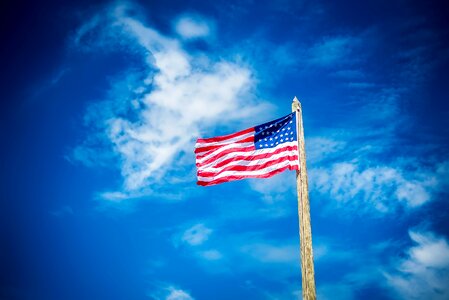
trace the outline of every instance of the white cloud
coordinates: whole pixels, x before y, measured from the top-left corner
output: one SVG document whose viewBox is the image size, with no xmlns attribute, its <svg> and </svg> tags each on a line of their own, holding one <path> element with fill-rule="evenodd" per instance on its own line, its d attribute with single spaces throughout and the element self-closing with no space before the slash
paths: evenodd
<svg viewBox="0 0 449 300">
<path fill-rule="evenodd" d="M 330 280 L 317 285 L 317 294 L 320 299 L 360 299 L 359 291 L 368 288 L 373 287 L 387 291 L 392 289 L 396 295 L 395 299 L 448 299 L 449 291 L 447 284 L 449 280 L 449 247 L 448 240 L 442 237 L 435 236 L 433 233 L 410 230 L 409 235 L 415 245 L 403 251 L 404 242 L 388 240 L 369 245 L 367 244 L 354 247 L 352 243 L 332 238 L 324 238 L 319 236 L 314 239 L 314 255 L 315 265 L 319 270 L 323 266 L 327 267 L 349 263 L 350 267 L 344 270 L 337 276 Z M 401 253 L 406 252 L 395 260 L 391 253 Z"/>
<path fill-rule="evenodd" d="M 310 191 L 334 201 L 328 202 L 333 209 L 335 205 L 352 212 L 356 207 L 358 212 L 367 211 L 374 209 L 378 212 L 393 212 L 400 206 L 408 208 L 417 208 L 437 198 L 438 194 L 445 190 L 448 180 L 449 162 L 439 160 L 429 154 L 429 146 L 415 143 L 403 147 L 404 140 L 399 140 L 399 133 L 413 121 L 408 116 L 403 114 L 400 105 L 400 100 L 403 93 L 402 89 L 385 88 L 368 96 L 370 100 L 367 104 L 359 106 L 351 118 L 343 121 L 341 125 L 330 129 L 324 134 L 310 138 L 306 140 L 308 162 L 309 166 L 309 183 Z M 394 159 L 390 153 L 395 153 Z"/>
<path fill-rule="evenodd" d="M 425 232 L 409 231 L 410 238 L 414 241 L 416 245 L 410 248 L 407 253 L 407 257 L 399 261 L 394 272 L 386 272 L 385 275 L 389 284 L 401 299 L 425 299 L 436 300 L 449 298 L 449 287 L 447 283 L 449 282 L 449 248 L 448 241 L 444 238 L 435 236 L 433 233 Z"/>
<path fill-rule="evenodd" d="M 309 51 L 309 63 L 314 65 L 323 66 L 330 66 L 338 64 L 339 65 L 348 61 L 355 58 L 350 55 L 353 50 L 360 42 L 358 38 L 351 36 L 334 36 L 325 38 L 320 42 L 315 44 Z"/>
<path fill-rule="evenodd" d="M 290 199 L 292 198 L 293 194 L 296 190 L 295 172 L 285 172 L 269 178 L 263 179 L 251 179 L 248 181 L 252 189 L 260 193 L 263 201 L 270 206 L 267 208 L 278 209 L 277 202 L 284 202 L 286 197 Z"/>
<path fill-rule="evenodd" d="M 213 231 L 213 230 L 207 227 L 203 224 L 197 224 L 193 226 L 184 231 L 184 232 L 181 238 L 182 241 L 187 243 L 192 246 L 195 246 L 203 244 L 209 237 Z"/>
<path fill-rule="evenodd" d="M 334 153 L 337 153 L 344 148 L 346 142 L 335 140 L 331 138 L 323 137 L 312 137 L 307 139 L 306 138 L 306 142 L 307 161 L 313 164 L 319 162 L 324 159 L 330 157 L 328 156 Z"/>
<path fill-rule="evenodd" d="M 193 299 L 188 293 L 184 291 L 179 289 L 171 288 L 170 291 L 169 295 L 166 298 L 166 300 L 193 300 Z"/>
<path fill-rule="evenodd" d="M 101 194 L 101 197 L 104 199 L 114 202 L 119 202 L 123 200 L 128 199 L 130 196 L 128 194 L 117 191 L 112 191 L 114 192 L 105 192 Z"/>
<path fill-rule="evenodd" d="M 263 243 L 257 243 L 253 244 L 248 244 L 241 247 L 242 252 L 248 254 L 252 257 L 260 261 L 267 263 L 293 263 L 299 261 L 299 244 L 293 244 L 283 245 Z"/>
<path fill-rule="evenodd" d="M 184 232 L 183 238 L 178 238 L 193 247 L 184 248 L 193 258 L 197 259 L 199 265 L 206 271 L 213 274 L 220 273 L 242 274 L 248 272 L 257 272 L 261 274 L 270 274 L 274 272 L 279 276 L 277 280 L 288 282 L 288 278 L 299 271 L 299 240 L 289 238 L 273 239 L 267 236 L 272 234 L 271 232 L 253 231 L 243 228 L 236 231 L 230 231 L 223 229 L 218 237 L 207 240 L 211 232 L 201 224 L 197 224 Z M 210 221 L 221 223 L 214 225 L 222 227 L 226 225 L 215 219 Z"/>
<path fill-rule="evenodd" d="M 196 38 L 205 37 L 209 35 L 211 30 L 210 26 L 207 22 L 200 18 L 195 16 L 186 16 L 177 20 L 175 27 L 177 33 L 181 36 L 186 39 L 192 39 Z"/>
<path fill-rule="evenodd" d="M 339 78 L 352 80 L 356 79 L 360 79 L 365 77 L 366 76 L 361 70 L 357 69 L 341 69 L 343 70 L 339 70 L 333 73 L 334 76 Z"/>
<path fill-rule="evenodd" d="M 79 30 L 75 39 L 76 45 L 81 48 L 88 35 L 100 30 L 96 24 L 105 24 L 106 33 L 96 34 L 99 40 L 90 45 L 90 49 L 102 49 L 105 43 L 120 44 L 125 39 L 128 47 L 121 50 L 143 53 L 147 65 L 146 78 L 138 80 L 139 76 L 134 76 L 134 80 L 128 81 L 136 72 L 130 69 L 125 81 L 114 82 L 112 89 L 116 86 L 127 86 L 126 94 L 128 101 L 123 93 L 111 93 L 112 99 L 101 103 L 99 109 L 93 111 L 92 115 L 87 117 L 104 126 L 97 126 L 104 134 L 110 145 L 108 150 L 114 152 L 119 159 L 121 171 L 124 181 L 122 190 L 105 192 L 105 199 L 120 200 L 154 192 L 159 185 L 174 181 L 193 181 L 192 175 L 173 171 L 185 167 L 189 173 L 193 165 L 193 142 L 204 129 L 241 120 L 249 116 L 260 115 L 268 105 L 264 102 L 256 101 L 252 93 L 254 81 L 250 70 L 233 62 L 202 55 L 194 56 L 185 51 L 178 40 L 161 34 L 156 30 L 144 24 L 132 14 L 133 7 L 125 4 L 109 8 L 103 20 L 100 16 L 95 17 Z M 86 159 L 90 164 L 93 160 Z M 104 111 L 110 112 L 105 116 Z M 83 154 L 90 153 L 84 150 Z"/>
<path fill-rule="evenodd" d="M 313 241 L 313 255 L 315 263 L 319 263 L 324 264 L 331 262 L 346 261 L 352 258 L 355 254 L 355 249 L 345 249 L 345 245 L 340 245 L 337 241 L 317 235 Z"/>
<path fill-rule="evenodd" d="M 208 250 L 200 252 L 199 255 L 203 258 L 210 261 L 213 261 L 222 259 L 223 256 L 221 252 L 217 250 L 213 249 L 209 250 Z"/>
<path fill-rule="evenodd" d="M 148 295 L 151 299 L 156 300 L 192 300 L 194 299 L 188 292 L 178 288 L 172 285 L 162 284 L 161 285 L 156 291 L 149 292 Z"/>
<path fill-rule="evenodd" d="M 399 202 L 403 202 L 409 207 L 414 207 L 419 206 L 427 202 L 431 199 L 431 194 L 435 189 L 435 182 L 436 178 L 430 173 L 420 170 L 413 174 L 408 174 L 411 178 L 404 176 L 401 170 L 386 166 L 361 168 L 357 163 L 351 162 L 334 163 L 329 168 L 317 168 L 311 169 L 309 173 L 311 190 L 326 195 L 344 205 L 365 203 L 372 204 L 378 211 L 385 212 L 391 211 L 395 209 Z"/>
<path fill-rule="evenodd" d="M 345 85 L 350 88 L 361 89 L 368 89 L 377 87 L 377 84 L 370 82 L 359 81 L 357 82 L 349 82 Z"/>
<path fill-rule="evenodd" d="M 398 244 L 388 240 L 373 244 L 367 243 L 355 245 L 346 239 L 339 239 L 334 236 L 330 237 L 317 236 L 314 240 L 314 254 L 315 268 L 317 269 L 337 267 L 338 271 L 335 277 L 329 280 L 317 284 L 317 298 L 322 299 L 357 299 L 361 298 L 360 291 L 372 288 L 384 290 L 385 285 L 385 281 L 379 280 L 383 278 L 383 270 L 386 266 L 386 261 L 392 252 L 397 252 Z M 347 266 L 347 268 L 341 268 L 342 265 Z"/>
</svg>

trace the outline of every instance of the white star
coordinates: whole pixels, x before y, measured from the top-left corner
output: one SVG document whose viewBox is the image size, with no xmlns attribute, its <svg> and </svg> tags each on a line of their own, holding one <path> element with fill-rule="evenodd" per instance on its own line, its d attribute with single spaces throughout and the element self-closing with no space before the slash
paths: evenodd
<svg viewBox="0 0 449 300">
<path fill-rule="evenodd" d="M 277 130 L 278 133 L 280 130 Z"/>
<path fill-rule="evenodd" d="M 269 144 L 272 146 L 273 146 L 273 143 Z"/>
<path fill-rule="evenodd" d="M 283 142 L 285 140 L 281 139 L 280 142 Z"/>
<path fill-rule="evenodd" d="M 274 139 L 272 138 L 269 139 L 270 141 Z"/>
<path fill-rule="evenodd" d="M 276 142 L 276 145 L 278 145 L 278 142 Z"/>
<path fill-rule="evenodd" d="M 288 122 L 291 124 L 292 122 L 293 121 Z"/>
<path fill-rule="evenodd" d="M 283 137 L 283 134 L 281 134 L 280 137 Z"/>
<path fill-rule="evenodd" d="M 291 137 L 290 140 L 293 140 L 293 137 Z"/>
<path fill-rule="evenodd" d="M 268 145 L 269 144 L 265 144 L 266 148 Z"/>
<path fill-rule="evenodd" d="M 283 128 L 282 131 L 285 131 L 285 128 Z"/>
<path fill-rule="evenodd" d="M 267 138 L 263 139 L 266 141 L 267 141 Z"/>
</svg>

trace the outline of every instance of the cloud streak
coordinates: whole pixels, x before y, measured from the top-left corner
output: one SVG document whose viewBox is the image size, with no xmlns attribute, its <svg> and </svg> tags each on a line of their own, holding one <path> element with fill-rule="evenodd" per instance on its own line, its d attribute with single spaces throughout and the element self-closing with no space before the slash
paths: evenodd
<svg viewBox="0 0 449 300">
<path fill-rule="evenodd" d="M 164 284 L 162 284 L 157 290 L 149 293 L 147 293 L 147 295 L 150 299 L 155 300 L 194 300 L 194 299 L 188 292 L 181 289 L 172 285 Z"/>
<path fill-rule="evenodd" d="M 330 168 L 317 168 L 310 171 L 311 182 L 312 190 L 326 195 L 342 204 L 354 203 L 355 200 L 361 200 L 361 203 L 367 203 L 372 204 L 375 208 L 381 212 L 388 212 L 394 210 L 397 206 L 398 202 L 404 201 L 406 206 L 413 207 L 419 206 L 425 203 L 431 199 L 431 195 L 429 189 L 433 190 L 436 179 L 431 173 L 426 176 L 414 175 L 418 178 L 407 178 L 398 170 L 391 167 L 385 166 L 362 168 L 356 163 L 350 162 L 334 163 Z"/>
<path fill-rule="evenodd" d="M 199 17 L 193 16 L 185 16 L 179 19 L 178 19 L 175 25 L 175 30 L 182 38 L 187 39 L 193 39 L 204 38 L 210 35 L 211 31 L 211 25 L 207 22 Z"/>
<path fill-rule="evenodd" d="M 322 41 L 317 43 L 309 49 L 309 53 L 308 62 L 313 65 L 325 67 L 340 65 L 351 62 L 351 54 L 354 50 L 360 44 L 360 40 L 356 37 L 352 36 L 332 36 L 330 37 L 325 37 Z"/>
<path fill-rule="evenodd" d="M 112 152 L 118 159 L 123 179 L 123 188 L 118 191 L 112 191 L 105 193 L 106 200 L 111 195 L 120 195 L 113 200 L 125 199 L 136 195 L 149 194 L 160 184 L 166 184 L 175 181 L 192 181 L 191 175 L 193 140 L 204 132 L 204 128 L 231 123 L 261 113 L 268 104 L 255 100 L 253 94 L 254 80 L 250 70 L 233 62 L 200 55 L 191 55 L 184 50 L 181 41 L 161 34 L 156 30 L 144 24 L 133 15 L 134 7 L 126 4 L 107 8 L 106 20 L 97 15 L 76 33 L 75 43 L 83 49 L 83 43 L 94 32 L 101 39 L 89 47 L 100 48 L 106 43 L 118 43 L 122 38 L 131 43 L 128 49 L 136 49 L 145 61 L 145 72 L 135 74 L 135 70 L 128 70 L 127 79 L 134 76 L 134 80 L 126 81 L 129 89 L 123 93 L 117 93 L 109 100 L 98 105 L 102 110 L 111 112 L 106 116 L 93 109 L 87 117 L 102 125 L 97 127 L 110 148 L 101 150 Z M 182 18 L 180 28 L 190 27 L 189 36 L 201 36 L 208 30 L 206 23 L 195 23 Z M 88 154 L 90 150 L 87 143 L 82 146 L 85 150 L 76 152 L 75 158 L 85 159 L 87 164 L 91 164 L 93 160 L 80 154 Z M 113 88 L 124 84 L 123 79 L 113 83 Z M 106 24 L 105 29 L 98 29 L 96 24 Z M 123 114 L 124 107 L 127 107 L 127 114 Z M 129 101 L 123 100 L 129 96 Z M 186 178 L 178 175 L 185 174 Z"/>
<path fill-rule="evenodd" d="M 193 226 L 184 231 L 181 238 L 182 241 L 192 246 L 195 246 L 200 245 L 206 241 L 212 233 L 214 231 L 203 224 L 197 224 Z"/>
<path fill-rule="evenodd" d="M 447 284 L 449 281 L 449 246 L 448 241 L 444 238 L 436 236 L 432 233 L 415 231 L 411 230 L 409 234 L 415 245 L 407 250 L 407 257 L 397 262 L 395 272 L 385 273 L 387 279 L 389 284 L 396 292 L 399 297 L 403 299 L 430 299 L 434 300 L 445 299 L 449 298 L 449 288 Z"/>
</svg>

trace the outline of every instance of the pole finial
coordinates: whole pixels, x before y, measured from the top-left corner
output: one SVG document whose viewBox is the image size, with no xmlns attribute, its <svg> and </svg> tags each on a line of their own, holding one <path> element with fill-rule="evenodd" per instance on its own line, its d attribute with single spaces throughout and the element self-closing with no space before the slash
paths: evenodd
<svg viewBox="0 0 449 300">
<path fill-rule="evenodd" d="M 297 111 L 299 111 L 301 107 L 301 105 L 299 101 L 296 96 L 295 96 L 292 102 L 292 112 Z"/>
</svg>

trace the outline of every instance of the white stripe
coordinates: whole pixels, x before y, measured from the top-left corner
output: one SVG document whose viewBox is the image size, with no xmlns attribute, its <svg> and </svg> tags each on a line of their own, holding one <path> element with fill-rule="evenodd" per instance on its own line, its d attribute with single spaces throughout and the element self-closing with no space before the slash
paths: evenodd
<svg viewBox="0 0 449 300">
<path fill-rule="evenodd" d="M 222 156 L 202 167 L 207 167 L 213 165 L 222 161 L 226 159 L 232 158 L 236 156 L 242 156 L 246 157 L 257 154 L 265 154 L 272 153 L 278 150 L 279 149 L 289 146 L 293 147 L 298 145 L 296 141 L 291 141 L 293 142 L 288 142 L 280 144 L 273 148 L 259 149 L 252 151 L 241 152 L 237 148 L 235 152 L 232 152 Z M 200 159 L 196 159 L 196 163 L 200 163 L 208 159 L 204 159 L 207 157 L 204 157 Z M 209 158 L 214 155 L 209 155 L 208 158 Z M 225 148 L 229 150 L 230 147 Z"/>
<path fill-rule="evenodd" d="M 299 154 L 297 150 L 293 150 L 291 151 L 285 151 L 274 155 L 268 158 L 258 159 L 250 161 L 241 160 L 233 161 L 232 161 L 227 164 L 220 167 L 210 167 L 206 166 L 197 168 L 199 171 L 210 172 L 218 172 L 223 169 L 231 166 L 235 166 L 239 165 L 244 166 L 248 166 L 260 165 L 266 163 L 270 161 L 273 161 L 283 157 L 294 156 L 296 155 L 299 159 Z"/>
<path fill-rule="evenodd" d="M 289 161 L 284 161 L 275 165 L 270 166 L 263 169 L 252 171 L 226 171 L 216 176 L 210 177 L 208 177 L 198 176 L 198 181 L 201 181 L 208 182 L 223 178 L 224 177 L 235 175 L 240 176 L 252 176 L 263 175 L 290 165 L 291 166 L 299 166 L 299 160 L 298 162 L 297 160 L 293 162 Z"/>
<path fill-rule="evenodd" d="M 250 142 L 246 143 L 237 143 L 226 145 L 215 150 L 209 153 L 205 156 L 196 160 L 196 161 L 200 163 L 228 149 L 232 149 L 233 148 L 237 149 L 242 148 L 246 148 L 252 146 L 254 146 L 254 142 Z M 197 156 L 203 154 L 201 153 L 197 153 Z"/>
<path fill-rule="evenodd" d="M 255 132 L 253 131 L 242 135 L 236 136 L 222 141 L 216 142 L 211 142 L 197 143 L 195 144 L 195 148 L 207 147 L 211 146 L 224 145 L 234 142 L 237 142 L 241 140 L 249 137 L 254 136 Z"/>
</svg>

